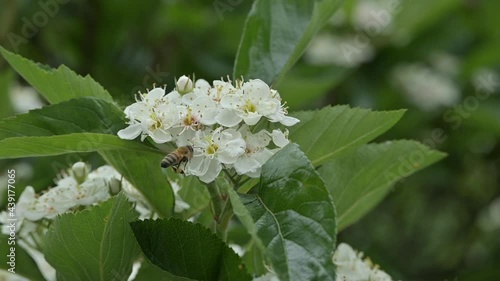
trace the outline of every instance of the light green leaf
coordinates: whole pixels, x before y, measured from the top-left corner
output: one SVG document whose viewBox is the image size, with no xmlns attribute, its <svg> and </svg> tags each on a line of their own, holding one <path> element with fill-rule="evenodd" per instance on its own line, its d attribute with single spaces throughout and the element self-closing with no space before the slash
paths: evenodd
<svg viewBox="0 0 500 281">
<path fill-rule="evenodd" d="M 139 248 L 128 223 L 138 216 L 122 193 L 100 205 L 94 206 L 89 209 L 75 213 L 69 213 L 58 216 L 47 233 L 43 251 L 46 259 L 57 271 L 57 280 L 86 280 L 91 281 L 126 280 L 131 272 L 133 263 L 139 253 Z"/>
<path fill-rule="evenodd" d="M 249 209 L 258 231 L 258 235 L 262 241 L 266 249 L 265 253 L 280 280 L 335 280 L 335 270 L 332 260 L 336 234 L 336 218 L 334 206 L 322 180 L 302 151 L 294 144 L 289 144 L 278 152 L 263 166 L 260 185 L 256 195 L 245 195 L 244 205 Z"/>
<path fill-rule="evenodd" d="M 99 84 L 89 76 L 82 77 L 63 65 L 56 69 L 51 69 L 40 65 L 22 57 L 22 56 L 12 53 L 0 46 L 0 52 L 13 68 L 41 94 L 52 104 L 57 103 L 75 98 L 93 96 L 109 102 L 113 102 L 111 95 Z"/>
<path fill-rule="evenodd" d="M 240 197 L 245 195 L 243 194 L 239 195 L 232 187 L 232 185 L 228 184 L 218 184 L 224 192 L 228 194 L 234 213 L 238 218 L 246 229 L 252 238 L 254 243 L 260 250 L 264 251 L 264 246 L 262 242 L 257 234 L 258 230 L 248 209 L 244 205 Z M 224 178 L 219 178 L 218 181 L 228 181 Z"/>
<path fill-rule="evenodd" d="M 124 113 L 118 108 L 110 103 L 100 99 L 89 97 L 84 98 L 79 98 L 31 111 L 28 113 L 6 118 L 0 121 L 0 139 L 12 137 L 33 136 L 47 136 L 86 132 L 112 134 L 116 134 L 118 130 L 126 127 Z"/>
<path fill-rule="evenodd" d="M 318 0 L 314 1 L 292 0 L 276 0 L 272 1 L 256 0 L 247 18 L 236 58 L 233 74 L 235 78 L 242 76 L 248 79 L 259 78 L 269 84 L 273 83 L 277 84 L 286 71 L 299 59 L 313 37 L 333 14 L 341 4 L 342 0 Z"/>
<path fill-rule="evenodd" d="M 306 111 L 296 112 L 291 115 L 301 120 L 298 124 L 290 127 L 290 140 L 299 144 L 314 166 L 318 166 L 326 162 L 336 158 L 349 151 L 372 140 L 389 129 L 401 118 L 405 111 L 404 110 L 390 111 L 373 111 L 365 109 L 355 108 L 351 108 L 345 106 L 326 107 L 320 110 L 314 111 Z"/>
<path fill-rule="evenodd" d="M 15 250 L 14 254 L 15 256 L 15 260 L 13 265 L 15 272 L 15 276 L 25 278 L 31 281 L 45 281 L 45 279 L 39 270 L 37 265 L 33 259 L 18 243 L 14 245 L 12 243 L 13 240 L 9 240 L 9 236 L 2 234 L 0 236 L 0 271 L 5 271 L 6 273 L 10 267 L 11 269 L 10 261 L 10 257 L 7 255 L 12 255 L 11 250 L 10 252 L 12 246 Z"/>
<path fill-rule="evenodd" d="M 115 135 L 91 133 L 76 133 L 72 134 L 38 137 L 16 137 L 0 140 L 0 159 L 6 158 L 36 157 L 41 156 L 56 155 L 79 152 L 91 152 L 99 150 L 114 150 L 119 149 L 143 152 L 157 153 L 160 152 L 137 142 L 124 140 Z"/>
<path fill-rule="evenodd" d="M 172 218 L 171 219 L 138 221 L 131 223 L 132 228 L 137 239 L 144 253 L 152 263 L 169 272 L 177 276 L 185 277 L 197 280 L 213 281 L 236 280 L 252 280 L 246 272 L 239 256 L 237 255 L 214 234 L 209 229 L 205 228 L 199 224 L 194 224 L 190 222 Z"/>
<path fill-rule="evenodd" d="M 339 231 L 358 220 L 380 202 L 389 191 L 395 182 L 416 172 L 442 159 L 446 154 L 429 148 L 415 141 L 402 140 L 361 146 L 355 151 L 342 158 L 336 159 L 322 166 L 318 170 L 334 200 L 337 210 Z"/>
</svg>

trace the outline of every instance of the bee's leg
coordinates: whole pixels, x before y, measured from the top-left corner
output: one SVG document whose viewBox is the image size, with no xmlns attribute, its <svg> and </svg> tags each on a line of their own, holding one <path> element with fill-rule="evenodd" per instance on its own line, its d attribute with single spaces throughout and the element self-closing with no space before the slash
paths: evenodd
<svg viewBox="0 0 500 281">
<path fill-rule="evenodd" d="M 175 173 L 178 173 L 179 167 L 179 163 L 175 164 L 171 166 L 172 168 Z"/>
</svg>

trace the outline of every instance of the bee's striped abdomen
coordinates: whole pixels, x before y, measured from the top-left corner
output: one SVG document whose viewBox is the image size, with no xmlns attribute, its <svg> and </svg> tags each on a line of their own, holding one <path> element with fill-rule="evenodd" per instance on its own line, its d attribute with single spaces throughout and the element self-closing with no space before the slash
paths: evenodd
<svg viewBox="0 0 500 281">
<path fill-rule="evenodd" d="M 161 166 L 162 168 L 166 168 L 171 166 L 179 162 L 178 155 L 174 154 L 176 153 L 171 153 L 167 155 L 166 155 L 161 162 Z"/>
</svg>

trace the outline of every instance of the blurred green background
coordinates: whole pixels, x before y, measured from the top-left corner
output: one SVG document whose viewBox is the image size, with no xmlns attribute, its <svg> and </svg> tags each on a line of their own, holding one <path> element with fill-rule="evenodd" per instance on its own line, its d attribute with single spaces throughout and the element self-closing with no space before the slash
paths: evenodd
<svg viewBox="0 0 500 281">
<path fill-rule="evenodd" d="M 381 110 L 409 108 L 403 120 L 377 141 L 392 139 L 416 139 L 450 154 L 445 160 L 397 184 L 386 200 L 366 217 L 340 234 L 338 239 L 364 252 L 396 280 L 500 280 L 500 94 L 500 0 L 422 0 L 418 1 L 376 0 L 348 0 L 313 41 L 304 56 L 279 85 L 274 85 L 288 103 L 291 111 L 321 107 L 330 104 L 344 104 Z M 195 73 L 196 77 L 211 80 L 230 75 L 246 15 L 250 9 L 252 1 L 180 1 L 134 1 L 0 0 L 0 44 L 32 60 L 55 67 L 63 63 L 83 76 L 89 74 L 106 88 L 124 106 L 133 101 L 135 92 L 166 83 L 172 89 L 174 78 Z M 0 162 L 2 199 L 5 204 L 6 169 L 17 168 L 19 189 L 29 184 L 40 190 L 50 186 L 59 170 L 78 160 L 85 160 L 97 165 L 103 162 L 93 154 L 84 154 Z M 44 103 L 0 58 L 0 117 L 6 117 Z"/>
</svg>

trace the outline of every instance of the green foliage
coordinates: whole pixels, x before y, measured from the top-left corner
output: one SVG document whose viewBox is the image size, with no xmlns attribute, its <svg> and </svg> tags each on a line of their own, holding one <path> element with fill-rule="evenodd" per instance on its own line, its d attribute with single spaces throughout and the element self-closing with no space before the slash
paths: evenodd
<svg viewBox="0 0 500 281">
<path fill-rule="evenodd" d="M 9 263 L 11 258 L 7 256 L 11 254 L 11 247 L 15 248 L 14 256 L 16 265 L 14 270 L 16 275 L 21 277 L 26 278 L 31 281 L 45 281 L 45 279 L 41 273 L 32 257 L 28 253 L 27 251 L 18 244 L 9 244 L 9 236 L 3 235 L 3 233 L 0 237 L 0 270 L 4 270 L 6 271 L 11 267 Z"/>
<path fill-rule="evenodd" d="M 111 151 L 100 151 L 100 155 L 122 175 L 135 187 L 141 192 L 158 214 L 164 217 L 169 217 L 173 214 L 174 198 L 174 194 L 169 184 L 162 174 L 159 163 L 164 156 L 157 153 L 132 151 L 128 150 L 113 150 Z"/>
<path fill-rule="evenodd" d="M 144 145 L 134 142 L 123 140 L 114 135 L 90 133 L 75 133 L 69 134 L 52 136 L 36 137 L 13 137 L 4 139 L 0 141 L 0 158 L 9 158 L 30 157 L 56 155 L 79 152 L 80 153 L 109 150 L 115 150 L 120 149 L 148 153 L 156 153 L 158 152 Z"/>
<path fill-rule="evenodd" d="M 247 79 L 258 78 L 269 84 L 277 84 L 286 72 L 300 57 L 315 34 L 319 31 L 340 5 L 341 0 L 304 1 L 298 0 L 291 1 L 287 0 L 267 1 L 256 0 L 245 22 L 244 32 L 241 39 L 234 67 L 233 76 L 238 77 L 242 76 Z"/>
<path fill-rule="evenodd" d="M 134 260 L 138 257 L 139 249 L 128 223 L 138 217 L 125 196 L 121 194 L 100 205 L 74 214 L 64 214 L 56 218 L 47 235 L 44 246 L 44 252 L 46 260 L 56 269 L 58 280 L 112 280 L 116 279 L 121 280 L 126 279 L 130 274 Z"/>
<path fill-rule="evenodd" d="M 336 231 L 336 218 L 334 206 L 322 180 L 302 151 L 295 144 L 290 144 L 275 154 L 263 167 L 261 181 L 256 195 L 247 195 L 244 202 L 250 212 L 258 229 L 258 234 L 266 249 L 266 255 L 280 280 L 335 280 L 335 269 L 331 260 L 335 243 Z"/>
<path fill-rule="evenodd" d="M 383 199 L 395 182 L 408 176 L 442 159 L 446 154 L 431 149 L 414 141 L 391 141 L 380 144 L 370 144 L 362 146 L 344 157 L 336 159 L 322 166 L 318 170 L 335 202 L 338 218 L 338 229 L 341 230 L 355 222 L 377 205 Z"/>
<path fill-rule="evenodd" d="M 55 70 L 48 70 L 27 59 L 6 50 L 0 46 L 0 52 L 16 71 L 20 74 L 40 93 L 51 103 L 57 103 L 75 98 L 93 96 L 104 100 L 110 102 L 114 101 L 107 91 L 99 84 L 93 80 L 90 76 L 82 77 L 77 74 L 65 66 L 61 66 Z"/>
<path fill-rule="evenodd" d="M 152 263 L 173 274 L 179 276 L 199 280 L 215 281 L 222 280 L 251 280 L 245 270 L 240 258 L 226 245 L 216 236 L 207 229 L 200 225 L 172 218 L 168 220 L 140 221 L 131 223 L 132 228 L 139 243 L 144 253 Z"/>
<path fill-rule="evenodd" d="M 29 113 L 17 115 L 12 117 L 6 118 L 0 121 L 0 140 L 11 137 L 34 136 L 48 136 L 87 132 L 92 133 L 97 133 L 116 134 L 117 131 L 125 126 L 125 120 L 122 111 L 110 103 L 103 100 L 91 97 L 82 97 L 57 104 L 30 111 Z"/>
<path fill-rule="evenodd" d="M 352 109 L 347 106 L 337 106 L 333 107 L 326 107 L 320 110 L 314 111 L 305 111 L 293 113 L 292 115 L 302 121 L 290 128 L 290 138 L 293 142 L 298 143 L 311 161 L 314 166 L 318 166 L 330 160 L 337 158 L 341 155 L 355 148 L 372 140 L 390 128 L 402 117 L 404 110 L 380 112 L 373 112 L 369 110 L 356 108 Z"/>
<path fill-rule="evenodd" d="M 164 281 L 192 281 L 193 279 L 177 276 L 173 275 L 167 271 L 163 270 L 157 266 L 151 263 L 147 259 L 142 263 L 136 278 L 133 280 L 138 281 L 149 281 L 153 280 Z"/>
<path fill-rule="evenodd" d="M 136 280 L 218 280 L 222 263 L 228 266 L 226 273 L 238 280 L 264 274 L 271 266 L 283 280 L 334 279 L 331 257 L 335 240 L 347 241 L 365 251 L 398 279 L 451 279 L 450 272 L 468 271 L 460 280 L 471 280 L 480 275 L 495 281 L 494 265 L 498 258 L 497 230 L 486 229 L 483 217 L 492 211 L 498 192 L 497 167 L 499 124 L 496 96 L 492 95 L 477 108 L 461 116 L 459 127 L 451 126 L 440 108 L 426 113 L 412 105 L 392 83 L 392 72 L 400 63 L 439 64 L 429 55 L 438 52 L 451 53 L 464 63 L 453 78 L 462 89 L 462 95 L 473 93 L 471 81 L 474 73 L 482 67 L 498 67 L 497 2 L 479 1 L 464 4 L 456 0 L 412 2 L 401 1 L 401 10 L 390 15 L 395 19 L 390 28 L 374 33 L 355 25 L 359 1 L 347 1 L 343 8 L 344 24 L 329 22 L 324 30 L 320 30 L 336 10 L 341 0 L 297 1 L 272 1 L 256 0 L 241 30 L 249 1 L 230 8 L 224 14 L 224 21 L 218 22 L 213 5 L 195 1 L 191 3 L 156 1 L 145 4 L 124 5 L 119 1 L 68 3 L 29 43 L 22 46 L 21 53 L 44 63 L 63 62 L 80 73 L 91 73 L 105 88 L 88 76 L 82 77 L 65 66 L 53 70 L 0 48 L 1 53 L 8 63 L 53 105 L 0 121 L 0 159 L 64 154 L 98 152 L 90 155 L 111 164 L 140 191 L 160 216 L 187 218 L 197 214 L 196 225 L 176 220 L 133 223 L 138 239 L 149 258 L 154 258 L 157 265 L 144 261 Z M 407 177 L 443 158 L 444 154 L 413 141 L 397 141 L 369 144 L 399 121 L 404 111 L 376 111 L 340 106 L 290 113 L 302 121 L 290 129 L 290 140 L 301 146 L 288 146 L 266 164 L 262 178 L 248 181 L 242 186 L 218 185 L 240 223 L 230 224 L 244 230 L 246 253 L 241 260 L 216 237 L 200 225 L 213 223 L 212 204 L 206 188 L 198 179 L 161 171 L 158 164 L 167 151 L 159 151 L 148 144 L 117 139 L 116 132 L 126 126 L 123 112 L 115 103 L 133 100 L 133 94 L 138 90 L 172 81 L 174 76 L 192 73 L 208 80 L 228 75 L 233 67 L 233 77 L 258 78 L 275 85 L 291 110 L 341 103 L 380 109 L 411 107 L 406 117 L 382 139 L 415 138 L 425 139 L 437 127 L 449 130 L 443 140 L 424 143 L 450 152 L 451 159 L 414 177 Z M 47 259 L 58 264 L 59 278 L 65 280 L 86 280 L 71 275 L 73 266 L 83 273 L 85 267 L 126 258 L 125 266 L 115 264 L 120 276 L 93 276 L 87 280 L 125 279 L 138 248 L 116 247 L 123 237 L 100 231 L 104 240 L 93 234 L 108 227 L 119 227 L 130 243 L 130 232 L 124 224 L 134 217 L 119 198 L 87 211 L 59 217 L 49 237 Z M 316 34 L 325 31 L 337 35 L 361 36 L 374 50 L 373 59 L 350 68 L 333 64 L 311 65 L 299 58 Z M 35 280 L 43 280 L 30 257 L 18 247 L 19 274 Z M 166 179 L 177 181 L 181 188 L 179 195 L 192 207 L 180 214 L 173 214 L 174 195 Z M 86 250 L 96 251 L 103 241 L 115 246 L 112 261 L 96 260 Z M 0 97 L 6 97 L 13 73 L 1 71 L 0 76 Z M 38 6 L 19 2 L 20 15 L 33 15 Z M 12 114 L 11 106 L 4 102 L 0 107 L 1 118 Z M 60 159 L 27 160 L 39 167 Z M 201 263 L 206 265 L 206 276 L 194 276 Z M 401 260 L 401 250 L 422 254 Z M 35 176 L 54 177 L 36 167 Z M 80 11 L 92 13 L 92 18 L 82 19 Z M 0 27 L 0 42 L 8 42 L 1 32 L 9 27 Z M 390 200 L 374 209 L 388 193 Z M 396 192 L 390 192 L 395 183 L 402 179 Z M 315 276 L 323 268 L 329 277 Z M 471 256 L 479 261 L 472 264 L 468 262 Z M 14 30 L 21 35 L 24 25 Z M 445 244 L 446 237 L 458 237 Z M 121 218 L 117 203 L 126 216 Z"/>
<path fill-rule="evenodd" d="M 168 178 L 176 182 L 181 188 L 178 193 L 183 200 L 190 205 L 189 209 L 184 211 L 179 216 L 186 219 L 195 215 L 201 211 L 207 208 L 210 202 L 210 196 L 204 184 L 200 182 L 198 178 L 194 176 L 181 176 L 169 170 Z"/>
<path fill-rule="evenodd" d="M 4 118 L 11 115 L 13 113 L 12 106 L 11 102 L 10 101 L 9 93 L 11 89 L 11 85 L 13 81 L 13 72 L 9 70 L 7 71 L 0 72 L 0 99 L 4 102 L 0 103 L 0 118 Z"/>
</svg>

